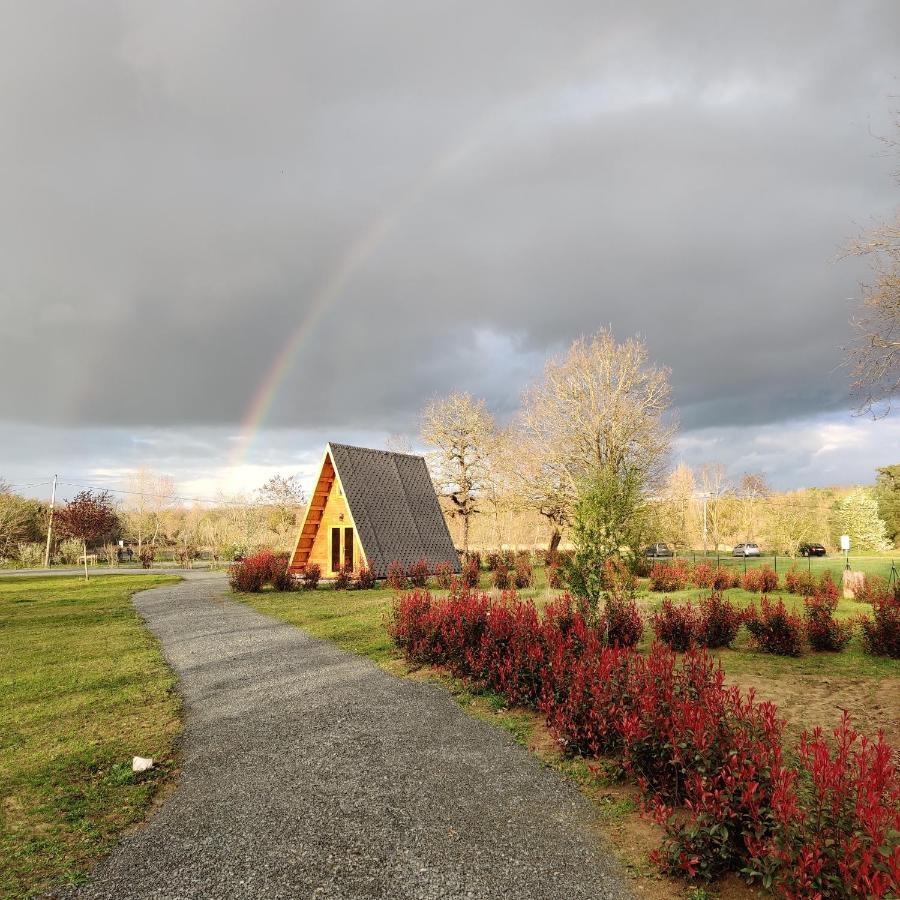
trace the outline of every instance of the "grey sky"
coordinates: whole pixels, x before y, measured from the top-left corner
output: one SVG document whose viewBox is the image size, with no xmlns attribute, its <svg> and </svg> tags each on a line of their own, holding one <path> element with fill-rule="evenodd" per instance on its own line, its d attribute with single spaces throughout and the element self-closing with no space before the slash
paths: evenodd
<svg viewBox="0 0 900 900">
<path fill-rule="evenodd" d="M 105 454 L 135 460 L 128 434 L 203 431 L 232 440 L 278 351 L 327 292 L 332 298 L 310 328 L 263 424 L 296 430 L 311 447 L 322 435 L 413 430 L 418 410 L 430 394 L 466 387 L 505 415 L 546 355 L 602 325 L 646 336 L 653 358 L 670 366 L 680 417 L 688 434 L 780 422 L 847 421 L 846 372 L 835 371 L 863 266 L 835 259 L 847 237 L 897 204 L 892 167 L 871 133 L 888 134 L 900 92 L 900 3 L 884 2 L 645 3 L 630 11 L 615 3 L 247 2 L 205 3 L 0 3 L 0 417 L 5 435 L 0 472 L 29 468 L 28 435 L 39 427 L 58 451 L 46 464 L 72 465 L 64 449 L 106 434 Z"/>
</svg>

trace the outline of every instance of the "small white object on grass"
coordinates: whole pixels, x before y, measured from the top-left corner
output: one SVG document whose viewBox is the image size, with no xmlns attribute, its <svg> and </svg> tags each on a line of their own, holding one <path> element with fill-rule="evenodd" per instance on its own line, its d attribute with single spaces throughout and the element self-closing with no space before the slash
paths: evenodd
<svg viewBox="0 0 900 900">
<path fill-rule="evenodd" d="M 153 759 L 136 756 L 133 757 L 132 768 L 133 772 L 138 773 L 146 771 L 153 767 Z"/>
</svg>

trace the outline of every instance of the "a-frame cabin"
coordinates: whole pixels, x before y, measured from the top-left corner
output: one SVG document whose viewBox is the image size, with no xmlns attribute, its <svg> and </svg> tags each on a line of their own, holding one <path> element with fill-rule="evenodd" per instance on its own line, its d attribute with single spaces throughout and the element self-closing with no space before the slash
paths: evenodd
<svg viewBox="0 0 900 900">
<path fill-rule="evenodd" d="M 296 574 L 302 573 L 309 564 L 317 563 L 324 578 L 334 577 L 345 565 L 355 570 L 367 565 L 377 578 L 384 578 L 391 562 L 396 561 L 406 567 L 420 559 L 425 559 L 431 572 L 438 563 L 448 562 L 454 572 L 459 572 L 460 564 L 423 457 L 331 443 L 326 448 L 314 490 L 307 509 L 291 561 L 290 570 Z"/>
</svg>

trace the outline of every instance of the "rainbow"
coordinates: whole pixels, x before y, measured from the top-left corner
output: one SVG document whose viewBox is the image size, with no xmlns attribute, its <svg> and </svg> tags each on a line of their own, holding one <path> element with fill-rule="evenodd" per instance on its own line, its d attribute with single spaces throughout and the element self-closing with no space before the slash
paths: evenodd
<svg viewBox="0 0 900 900">
<path fill-rule="evenodd" d="M 471 138 L 438 157 L 435 161 L 402 197 L 387 211 L 378 216 L 347 249 L 315 294 L 304 318 L 290 336 L 273 361 L 252 399 L 240 427 L 240 434 L 229 457 L 229 467 L 237 467 L 243 464 L 256 436 L 262 427 L 281 387 L 309 339 L 324 316 L 339 298 L 354 275 L 374 254 L 395 228 L 399 220 L 417 204 L 433 185 L 463 163 L 479 143 L 476 138 Z"/>
<path fill-rule="evenodd" d="M 602 38 L 589 40 L 584 52 L 568 59 L 562 70 L 545 74 L 539 80 L 536 89 L 522 96 L 506 107 L 484 118 L 464 138 L 439 155 L 387 211 L 376 217 L 348 248 L 314 295 L 306 315 L 278 353 L 259 386 L 242 421 L 239 435 L 229 459 L 230 466 L 241 465 L 264 422 L 282 385 L 310 337 L 323 317 L 340 297 L 345 287 L 355 274 L 374 254 L 395 228 L 400 219 L 413 209 L 433 186 L 463 166 L 474 152 L 490 140 L 494 134 L 504 134 L 504 127 L 521 112 L 530 108 L 532 102 L 545 96 L 546 85 L 577 74 L 583 62 L 592 58 L 603 48 Z"/>
</svg>

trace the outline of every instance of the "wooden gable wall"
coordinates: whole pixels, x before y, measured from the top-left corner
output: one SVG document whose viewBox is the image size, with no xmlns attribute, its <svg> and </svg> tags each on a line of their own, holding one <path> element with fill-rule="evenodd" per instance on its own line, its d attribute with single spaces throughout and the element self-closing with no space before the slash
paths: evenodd
<svg viewBox="0 0 900 900">
<path fill-rule="evenodd" d="M 364 552 L 330 455 L 326 453 L 289 568 L 296 573 L 302 572 L 308 564 L 318 564 L 323 578 L 332 577 L 338 573 L 332 568 L 331 528 L 341 528 L 342 542 L 347 528 L 353 528 L 353 557 L 355 570 L 366 563 Z"/>
</svg>

